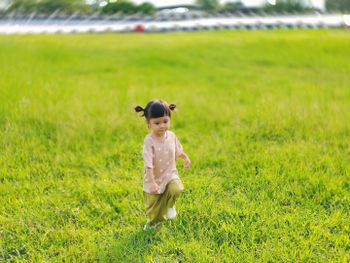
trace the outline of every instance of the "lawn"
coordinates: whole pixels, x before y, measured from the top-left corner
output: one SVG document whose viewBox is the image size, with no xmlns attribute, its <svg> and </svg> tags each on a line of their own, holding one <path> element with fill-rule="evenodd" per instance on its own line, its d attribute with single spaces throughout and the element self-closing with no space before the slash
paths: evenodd
<svg viewBox="0 0 350 263">
<path fill-rule="evenodd" d="M 272 262 L 350 262 L 350 30 L 327 30 L 222 31 L 157 34 L 113 34 L 0 36 L 0 261 L 19 262 Z M 144 136 L 148 133 L 144 120 L 133 111 L 133 104 L 143 105 L 153 98 L 162 98 L 177 105 L 171 125 L 192 161 L 192 168 L 186 172 L 180 159 L 178 169 L 186 190 L 177 203 L 178 217 L 161 225 L 158 229 L 144 232 L 142 228 L 146 221 L 142 193 L 143 162 L 141 153 Z"/>
</svg>

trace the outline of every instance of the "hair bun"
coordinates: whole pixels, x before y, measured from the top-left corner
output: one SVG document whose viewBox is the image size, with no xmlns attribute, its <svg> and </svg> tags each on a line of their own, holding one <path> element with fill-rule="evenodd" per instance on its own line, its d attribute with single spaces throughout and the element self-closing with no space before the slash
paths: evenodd
<svg viewBox="0 0 350 263">
<path fill-rule="evenodd" d="M 176 105 L 174 104 L 170 104 L 169 107 L 170 110 L 174 110 L 176 107 Z"/>
<path fill-rule="evenodd" d="M 134 108 L 136 112 L 145 112 L 145 111 L 142 107 L 138 105 L 139 106 L 137 106 Z"/>
</svg>

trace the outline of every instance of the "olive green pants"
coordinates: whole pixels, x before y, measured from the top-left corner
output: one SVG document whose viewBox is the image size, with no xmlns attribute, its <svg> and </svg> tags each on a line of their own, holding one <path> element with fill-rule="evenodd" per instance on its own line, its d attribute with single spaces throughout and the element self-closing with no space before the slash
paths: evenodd
<svg viewBox="0 0 350 263">
<path fill-rule="evenodd" d="M 150 194 L 143 191 L 145 205 L 147 214 L 149 218 L 148 224 L 153 225 L 165 220 L 166 218 L 167 209 L 174 207 L 176 199 L 180 196 L 184 189 L 184 187 L 180 179 L 174 179 L 167 184 L 165 191 L 161 194 Z"/>
</svg>

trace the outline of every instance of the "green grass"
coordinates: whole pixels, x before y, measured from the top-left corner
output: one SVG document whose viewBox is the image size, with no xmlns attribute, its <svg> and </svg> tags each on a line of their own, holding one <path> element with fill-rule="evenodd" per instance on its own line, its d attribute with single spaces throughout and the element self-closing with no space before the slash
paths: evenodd
<svg viewBox="0 0 350 263">
<path fill-rule="evenodd" d="M 163 34 L 133 34 L 0 36 L 0 260 L 18 262 L 80 262 L 84 261 L 119 262 L 348 262 L 350 258 L 350 176 L 350 32 L 346 30 L 280 30 L 276 31 L 227 31 Z M 143 232 L 142 227 L 146 220 L 142 196 L 143 163 L 141 153 L 143 139 L 148 131 L 143 120 L 133 112 L 132 106 L 137 103 L 144 105 L 152 98 L 162 98 L 179 106 L 172 119 L 172 129 L 180 139 L 192 162 L 191 170 L 186 172 L 179 161 L 178 166 L 186 191 L 177 203 L 178 216 L 175 221 L 165 223 L 156 231 Z"/>
</svg>

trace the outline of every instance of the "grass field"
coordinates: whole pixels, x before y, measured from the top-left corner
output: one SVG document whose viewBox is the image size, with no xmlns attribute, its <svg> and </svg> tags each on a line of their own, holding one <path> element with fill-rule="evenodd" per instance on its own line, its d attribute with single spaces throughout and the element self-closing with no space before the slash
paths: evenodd
<svg viewBox="0 0 350 263">
<path fill-rule="evenodd" d="M 133 34 L 0 36 L 0 261 L 25 262 L 261 262 L 350 262 L 350 30 L 279 30 L 275 31 L 226 31 L 162 34 Z M 180 161 L 177 165 L 186 190 L 177 203 L 178 216 L 175 221 L 165 223 L 156 230 L 141 231 L 146 219 L 142 196 L 143 163 L 141 153 L 143 138 L 148 132 L 144 121 L 133 112 L 132 106 L 137 103 L 144 105 L 152 98 L 162 98 L 179 106 L 172 119 L 172 130 L 177 134 L 192 162 L 191 170 L 185 171 Z"/>
</svg>

